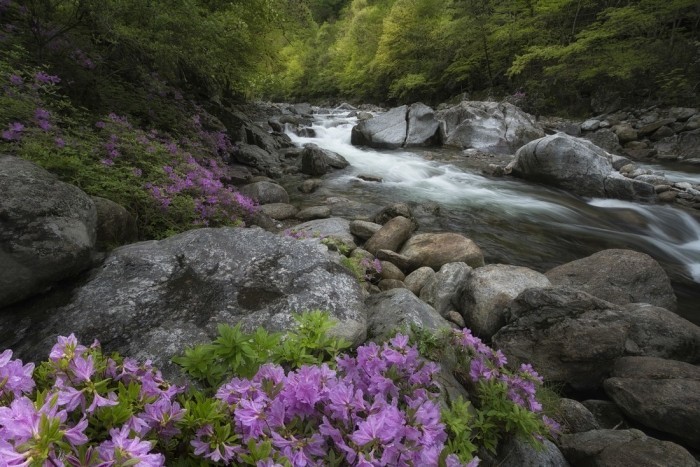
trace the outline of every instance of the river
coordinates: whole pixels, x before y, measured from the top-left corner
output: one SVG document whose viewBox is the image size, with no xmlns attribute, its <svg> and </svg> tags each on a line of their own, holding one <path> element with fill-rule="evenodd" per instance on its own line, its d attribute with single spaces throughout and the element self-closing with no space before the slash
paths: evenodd
<svg viewBox="0 0 700 467">
<path fill-rule="evenodd" d="M 377 150 L 352 146 L 350 142 L 351 129 L 357 121 L 346 113 L 316 114 L 313 126 L 316 137 L 302 137 L 288 133 L 296 144 L 314 143 L 344 156 L 352 166 L 325 176 L 322 188 L 312 194 L 303 195 L 291 186 L 299 179 L 285 181 L 293 202 L 304 207 L 323 204 L 331 197 L 344 197 L 360 203 L 364 207 L 382 207 L 395 202 L 429 203 L 440 207 L 440 215 L 419 217 L 420 231 L 456 231 L 472 239 L 482 248 L 487 262 L 521 265 L 543 272 L 557 265 L 586 256 L 606 248 L 627 248 L 646 253 L 658 260 L 670 276 L 679 301 L 679 314 L 700 325 L 700 214 L 665 205 L 639 203 L 605 199 L 584 199 L 560 190 L 512 178 L 482 175 L 482 169 L 490 156 L 478 156 L 473 153 L 439 148 L 408 150 Z M 698 174 L 675 169 L 672 174 L 674 180 L 697 181 Z M 380 176 L 384 182 L 366 182 L 356 177 L 362 174 Z M 493 155 L 493 162 L 503 162 L 503 156 Z M 663 171 L 663 166 L 654 166 L 658 170 Z"/>
</svg>

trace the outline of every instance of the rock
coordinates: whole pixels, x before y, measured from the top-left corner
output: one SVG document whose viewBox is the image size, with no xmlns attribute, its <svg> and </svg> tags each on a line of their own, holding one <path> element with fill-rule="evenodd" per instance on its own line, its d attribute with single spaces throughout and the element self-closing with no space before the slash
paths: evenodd
<svg viewBox="0 0 700 467">
<path fill-rule="evenodd" d="M 625 165 L 631 164 L 631 161 L 625 157 L 622 156 L 612 155 L 611 161 L 614 169 L 620 171 L 622 167 L 627 166 Z"/>
<path fill-rule="evenodd" d="M 405 279 L 405 274 L 396 266 L 392 263 L 387 261 L 381 261 L 381 267 L 382 267 L 380 275 L 382 279 L 402 281 Z"/>
<path fill-rule="evenodd" d="M 670 280 L 661 266 L 649 255 L 631 250 L 610 249 L 599 252 L 587 257 L 553 268 L 545 274 L 554 286 L 570 286 L 610 302 L 622 305 L 638 302 L 647 303 L 674 311 L 676 307 L 676 298 Z"/>
<path fill-rule="evenodd" d="M 357 178 L 364 181 L 376 183 L 382 183 L 384 178 L 377 176 L 365 174 L 360 174 L 356 176 L 358 177 Z"/>
<path fill-rule="evenodd" d="M 260 210 L 266 215 L 273 219 L 278 220 L 283 220 L 291 218 L 297 216 L 298 209 L 294 206 L 289 204 L 281 203 L 273 203 L 260 206 Z"/>
<path fill-rule="evenodd" d="M 450 324 L 431 307 L 423 302 L 407 289 L 403 288 L 396 288 L 368 297 L 365 301 L 368 319 L 368 339 L 393 336 L 395 332 L 400 331 L 406 332 L 412 324 L 429 331 L 438 331 L 444 328 L 450 328 Z"/>
<path fill-rule="evenodd" d="M 385 113 L 378 115 L 371 119 L 361 121 L 352 129 L 351 136 L 351 144 L 359 146 L 367 146 L 382 149 L 394 149 L 402 147 L 406 139 L 407 133 L 407 117 L 408 107 L 404 105 L 400 107 L 394 108 Z"/>
<path fill-rule="evenodd" d="M 461 312 L 467 326 L 477 335 L 485 339 L 490 339 L 500 328 L 506 324 L 505 309 L 516 296 L 529 287 L 547 287 L 551 285 L 549 280 L 543 274 L 524 267 L 500 264 L 493 264 L 475 269 L 469 275 L 464 284 L 464 290 L 458 308 Z"/>
<path fill-rule="evenodd" d="M 700 448 L 700 367 L 687 363 L 650 357 L 623 357 L 615 362 L 611 377 L 604 382 L 605 391 L 629 418 L 651 428 L 673 435 L 695 449 Z"/>
<path fill-rule="evenodd" d="M 462 149 L 473 148 L 484 151 L 511 154 L 528 142 L 544 136 L 542 128 L 536 123 L 535 118 L 509 103 L 464 101 L 459 104 L 438 112 L 438 120 L 444 121 L 442 139 L 445 145 Z"/>
<path fill-rule="evenodd" d="M 377 231 L 381 229 L 382 225 L 367 221 L 358 220 L 350 221 L 350 229 L 351 233 L 362 240 L 366 240 L 372 237 Z"/>
<path fill-rule="evenodd" d="M 593 131 L 597 130 L 600 126 L 600 120 L 594 119 L 589 119 L 581 123 L 580 127 L 582 131 Z"/>
<path fill-rule="evenodd" d="M 273 177 L 281 175 L 281 162 L 279 157 L 276 153 L 272 153 L 256 145 L 241 143 L 240 142 L 232 153 L 232 160 L 241 164 L 249 166 Z"/>
<path fill-rule="evenodd" d="M 107 250 L 122 245 L 135 242 L 138 238 L 138 230 L 136 220 L 132 214 L 127 211 L 124 207 L 108 199 L 92 196 L 91 198 L 95 206 L 97 214 L 96 237 L 96 248 L 103 250 Z"/>
<path fill-rule="evenodd" d="M 664 119 L 658 120 L 652 123 L 647 124 L 639 128 L 638 131 L 639 136 L 646 136 L 650 135 L 662 127 L 673 123 L 676 119 L 667 118 L 669 119 Z"/>
<path fill-rule="evenodd" d="M 398 216 L 391 219 L 378 230 L 366 243 L 364 248 L 374 254 L 379 250 L 387 250 L 396 251 L 408 240 L 415 227 L 413 223 L 408 219 L 402 216 Z"/>
<path fill-rule="evenodd" d="M 405 277 L 404 282 L 407 288 L 416 295 L 419 296 L 422 289 L 427 282 L 435 275 L 435 271 L 431 268 L 427 267 L 421 267 Z"/>
<path fill-rule="evenodd" d="M 523 439 L 515 436 L 511 436 L 498 446 L 497 466 L 502 467 L 568 467 L 569 464 L 555 444 L 548 440 L 544 440 L 542 448 L 537 447 Z"/>
<path fill-rule="evenodd" d="M 700 129 L 700 114 L 696 114 L 687 121 L 684 127 L 684 131 L 693 131 L 699 129 Z"/>
<path fill-rule="evenodd" d="M 293 227 L 297 232 L 305 232 L 308 237 L 317 237 L 333 239 L 345 245 L 351 251 L 357 247 L 354 242 L 354 238 L 350 232 L 349 221 L 345 219 L 336 217 L 326 219 L 320 219 L 308 221 Z"/>
<path fill-rule="evenodd" d="M 342 110 L 348 111 L 352 111 L 357 110 L 357 108 L 347 103 L 342 103 L 333 110 L 344 111 Z"/>
<path fill-rule="evenodd" d="M 320 176 L 329 173 L 335 169 L 341 169 L 349 166 L 349 162 L 342 156 L 336 153 L 321 148 L 314 144 L 306 144 L 301 155 L 301 172 L 308 175 L 315 176 Z"/>
<path fill-rule="evenodd" d="M 447 263 L 441 267 L 439 271 L 430 279 L 429 279 L 421 290 L 420 297 L 423 301 L 435 308 L 438 313 L 444 316 L 450 311 L 456 309 L 460 298 L 463 292 L 466 281 L 473 269 L 465 263 Z"/>
<path fill-rule="evenodd" d="M 592 143 L 610 153 L 618 153 L 622 151 L 618 137 L 611 129 L 601 129 L 595 132 L 583 135 L 583 138 L 592 142 Z"/>
<path fill-rule="evenodd" d="M 668 109 L 668 113 L 669 117 L 681 122 L 685 121 L 689 119 L 698 113 L 698 109 L 694 108 L 676 107 Z"/>
<path fill-rule="evenodd" d="M 298 103 L 292 105 L 288 107 L 291 112 L 295 114 L 304 116 L 314 114 L 312 106 L 308 103 Z"/>
<path fill-rule="evenodd" d="M 582 402 L 583 405 L 591 412 L 600 428 L 605 429 L 616 429 L 621 428 L 623 429 L 628 427 L 623 414 L 613 401 L 589 399 Z"/>
<path fill-rule="evenodd" d="M 430 267 L 435 270 L 439 270 L 444 264 L 455 262 L 463 262 L 472 267 L 479 267 L 484 265 L 484 258 L 480 248 L 471 240 L 457 233 L 425 233 L 412 236 L 404 245 L 399 254 L 406 256 L 413 264 Z"/>
<path fill-rule="evenodd" d="M 239 149 L 233 154 L 235 161 L 241 154 L 241 149 L 251 146 L 256 146 L 264 150 L 264 154 L 259 152 L 257 156 L 253 157 L 253 161 L 259 161 L 263 166 L 250 164 L 242 161 L 241 163 L 253 166 L 268 173 L 271 172 L 276 172 L 275 167 L 279 164 L 279 160 L 275 157 L 269 159 L 269 155 L 274 156 L 275 152 L 280 149 L 293 146 L 288 136 L 283 134 L 271 134 L 259 126 L 253 123 L 247 115 L 238 109 L 230 108 L 225 108 L 219 105 L 214 105 L 207 108 L 211 113 L 217 116 L 226 128 L 229 136 Z"/>
<path fill-rule="evenodd" d="M 638 139 L 638 134 L 636 130 L 632 126 L 628 124 L 621 124 L 613 127 L 612 130 L 617 136 L 620 144 L 624 145 L 630 141 L 634 141 Z"/>
<path fill-rule="evenodd" d="M 416 267 L 416 265 L 410 261 L 410 259 L 400 254 L 390 250 L 378 250 L 376 253 L 376 257 L 381 260 L 388 261 L 392 263 L 398 267 L 405 273 L 414 270 Z"/>
<path fill-rule="evenodd" d="M 328 310 L 338 323 L 331 332 L 356 344 L 364 342 L 366 334 L 366 317 L 362 291 L 354 276 L 336 262 L 316 240 L 295 240 L 257 229 L 227 228 L 202 228 L 157 241 L 142 242 L 115 249 L 85 285 L 77 290 L 70 304 L 33 323 L 13 347 L 24 358 L 37 361 L 45 358 L 57 335 L 67 335 L 73 332 L 85 343 L 98 338 L 106 352 L 116 351 L 141 361 L 149 359 L 169 378 L 181 372 L 170 360 L 193 344 L 207 342 L 215 337 L 217 324 L 241 324 L 249 332 L 261 325 L 271 331 L 284 331 L 293 323 L 292 313 L 317 309 Z"/>
<path fill-rule="evenodd" d="M 677 192 L 675 191 L 669 191 L 671 190 L 660 193 L 658 196 L 659 201 L 664 202 L 671 202 L 675 201 L 677 196 Z"/>
<path fill-rule="evenodd" d="M 493 344 L 507 355 L 513 364 L 529 362 L 551 383 L 564 383 L 576 390 L 596 389 L 608 375 L 615 360 L 620 357 L 630 355 L 654 356 L 693 362 L 700 361 L 700 328 L 667 310 L 645 304 L 616 305 L 599 299 L 581 291 L 565 287 L 550 288 L 533 288 L 525 290 L 513 301 L 508 309 L 510 316 L 509 323 L 492 338 Z"/>
<path fill-rule="evenodd" d="M 577 433 L 592 430 L 596 430 L 601 428 L 594 416 L 583 404 L 575 400 L 562 397 L 559 401 L 557 413 L 558 419 L 566 433 Z"/>
<path fill-rule="evenodd" d="M 303 193 L 308 194 L 314 192 L 317 188 L 321 186 L 322 181 L 317 179 L 310 179 L 304 181 L 297 189 Z"/>
<path fill-rule="evenodd" d="M 62 182 L 54 175 L 26 160 L 0 154 L 0 281 L 0 308 L 45 291 L 53 283 L 76 275 L 92 266 L 92 254 L 96 245 L 97 212 L 94 201 L 77 187 Z"/>
<path fill-rule="evenodd" d="M 407 204 L 403 203 L 396 203 L 391 205 L 384 208 L 376 214 L 374 215 L 373 220 L 374 222 L 382 225 L 386 223 L 390 220 L 395 217 L 402 216 L 409 219 L 413 219 L 413 214 L 411 208 Z"/>
<path fill-rule="evenodd" d="M 283 187 L 275 183 L 264 181 L 260 181 L 243 186 L 239 191 L 243 194 L 251 198 L 260 204 L 282 203 L 287 204 L 289 203 L 289 196 Z"/>
<path fill-rule="evenodd" d="M 395 289 L 405 289 L 405 285 L 402 281 L 394 279 L 383 279 L 378 282 L 378 287 L 380 291 L 385 291 Z"/>
<path fill-rule="evenodd" d="M 303 221 L 306 221 L 318 219 L 323 219 L 327 218 L 331 216 L 331 209 L 326 206 L 311 206 L 301 210 L 296 214 L 296 218 Z"/>
<path fill-rule="evenodd" d="M 406 138 L 404 143 L 404 147 L 438 145 L 440 142 L 439 123 L 435 116 L 433 109 L 421 103 L 413 103 L 408 110 L 408 128 Z"/>
<path fill-rule="evenodd" d="M 629 179 L 617 173 L 611 173 L 604 181 L 603 185 L 606 197 L 627 200 L 635 200 L 654 201 L 656 197 L 653 185 L 638 179 Z"/>
<path fill-rule="evenodd" d="M 649 138 L 653 141 L 658 141 L 664 138 L 672 136 L 675 134 L 674 130 L 667 126 L 662 126 L 649 136 Z"/>
<path fill-rule="evenodd" d="M 444 315 L 447 320 L 453 323 L 458 326 L 458 328 L 462 329 L 466 327 L 466 323 L 465 323 L 464 319 L 460 313 L 454 310 L 450 310 Z"/>
</svg>

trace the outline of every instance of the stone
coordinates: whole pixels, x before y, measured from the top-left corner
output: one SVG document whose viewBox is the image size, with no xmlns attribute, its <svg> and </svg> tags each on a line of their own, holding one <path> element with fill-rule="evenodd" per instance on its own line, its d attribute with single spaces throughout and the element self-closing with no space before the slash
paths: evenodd
<svg viewBox="0 0 700 467">
<path fill-rule="evenodd" d="M 384 261 L 388 261 L 392 263 L 398 267 L 405 273 L 412 271 L 416 269 L 416 265 L 407 257 L 393 251 L 389 250 L 379 250 L 375 253 L 377 258 Z"/>
<path fill-rule="evenodd" d="M 512 300 L 524 290 L 533 287 L 547 287 L 551 285 L 547 277 L 540 273 L 524 267 L 500 264 L 492 264 L 472 270 L 464 284 L 464 289 L 457 309 L 462 313 L 466 324 L 475 334 L 484 339 L 490 339 L 500 328 L 506 324 L 505 310 Z"/>
<path fill-rule="evenodd" d="M 0 308 L 45 291 L 54 283 L 74 276 L 92 266 L 92 255 L 96 246 L 97 212 L 94 201 L 77 187 L 59 181 L 57 177 L 29 161 L 11 156 L 0 155 L 0 279 Z"/>
<path fill-rule="evenodd" d="M 407 332 L 412 324 L 429 331 L 438 331 L 445 328 L 450 328 L 450 324 L 431 307 L 419 299 L 406 288 L 397 288 L 367 297 L 366 302 L 368 321 L 368 339 L 393 336 L 398 331 Z"/>
<path fill-rule="evenodd" d="M 360 174 L 356 176 L 358 177 L 357 178 L 364 181 L 376 183 L 382 183 L 384 178 L 377 176 L 365 174 Z"/>
<path fill-rule="evenodd" d="M 655 121 L 655 122 L 644 125 L 638 129 L 639 136 L 646 136 L 650 135 L 662 127 L 673 123 L 676 119 L 667 118 L 669 119 L 663 119 Z"/>
<path fill-rule="evenodd" d="M 560 398 L 557 410 L 557 419 L 560 422 L 565 433 L 577 433 L 592 430 L 596 430 L 601 428 L 594 416 L 582 403 L 572 399 L 564 398 Z"/>
<path fill-rule="evenodd" d="M 623 306 L 604 301 L 584 292 L 566 287 L 528 288 L 512 301 L 508 309 L 508 323 L 492 339 L 493 344 L 507 355 L 512 364 L 531 363 L 548 382 L 565 384 L 576 390 L 590 390 L 597 389 L 610 372 L 616 359 L 627 355 L 650 356 L 693 362 L 700 361 L 700 327 L 665 309 L 639 303 Z"/>
<path fill-rule="evenodd" d="M 676 133 L 670 127 L 666 126 L 662 126 L 649 136 L 649 138 L 653 141 L 658 141 L 664 138 L 669 137 L 674 135 Z"/>
<path fill-rule="evenodd" d="M 668 114 L 669 118 L 673 118 L 677 121 L 683 122 L 698 114 L 698 109 L 694 108 L 680 107 L 673 107 L 668 110 Z"/>
<path fill-rule="evenodd" d="M 330 333 L 358 345 L 365 341 L 367 326 L 363 293 L 355 277 L 338 263 L 316 239 L 297 240 L 280 236 L 257 228 L 203 228 L 189 231 L 160 241 L 141 242 L 113 250 L 100 269 L 96 270 L 87 282 L 75 291 L 69 304 L 36 319 L 14 343 L 8 342 L 19 356 L 36 362 L 45 359 L 57 336 L 75 333 L 86 345 L 98 338 L 106 353 L 117 352 L 140 361 L 151 359 L 167 378 L 180 375 L 180 369 L 170 360 L 192 345 L 211 341 L 217 335 L 217 324 L 241 324 L 244 330 L 252 331 L 261 326 L 270 331 L 284 331 L 294 324 L 292 313 L 318 309 L 327 310 L 337 323 Z"/>
<path fill-rule="evenodd" d="M 363 240 L 367 240 L 373 236 L 377 231 L 381 229 L 382 225 L 367 221 L 358 220 L 350 221 L 350 230 L 352 234 L 359 238 Z"/>
<path fill-rule="evenodd" d="M 331 209 L 327 206 L 311 206 L 298 211 L 296 218 L 303 221 L 307 221 L 312 220 L 329 218 L 331 215 Z"/>
<path fill-rule="evenodd" d="M 138 229 L 135 217 L 122 206 L 108 199 L 96 196 L 92 196 L 91 198 L 95 206 L 97 214 L 96 237 L 96 248 L 103 250 L 107 250 L 122 245 L 135 242 L 138 238 Z"/>
<path fill-rule="evenodd" d="M 675 201 L 677 196 L 677 192 L 669 190 L 661 193 L 658 196 L 659 201 L 669 203 L 669 202 L 673 202 Z"/>
<path fill-rule="evenodd" d="M 621 124 L 613 127 L 612 130 L 617 136 L 620 144 L 624 145 L 629 142 L 634 141 L 638 139 L 638 134 L 636 130 L 632 126 L 628 124 Z"/>
<path fill-rule="evenodd" d="M 638 179 L 629 179 L 617 173 L 612 173 L 603 180 L 603 187 L 606 197 L 627 200 L 641 200 L 651 202 L 656 201 L 656 195 L 653 185 Z"/>
<path fill-rule="evenodd" d="M 307 175 L 316 176 L 321 176 L 331 172 L 335 169 L 342 169 L 349 166 L 349 162 L 342 156 L 329 150 L 323 149 L 314 144 L 306 144 L 301 155 L 301 172 Z"/>
<path fill-rule="evenodd" d="M 351 144 L 359 146 L 367 146 L 380 149 L 394 149 L 402 147 L 406 139 L 407 133 L 407 117 L 408 107 L 404 105 L 390 110 L 371 119 L 361 121 L 351 130 Z"/>
<path fill-rule="evenodd" d="M 398 216 L 391 219 L 376 232 L 372 236 L 365 244 L 364 248 L 374 254 L 379 250 L 386 250 L 397 251 L 409 238 L 415 227 L 411 220 L 402 216 Z"/>
<path fill-rule="evenodd" d="M 608 400 L 602 400 L 591 399 L 581 402 L 588 409 L 595 419 L 600 428 L 605 429 L 623 429 L 628 428 L 624 415 L 616 404 Z"/>
<path fill-rule="evenodd" d="M 623 357 L 616 361 L 610 378 L 605 380 L 604 387 L 607 394 L 629 418 L 646 426 L 672 435 L 695 449 L 700 449 L 700 367 L 687 363 L 651 357 Z"/>
<path fill-rule="evenodd" d="M 413 219 L 413 214 L 411 208 L 407 204 L 403 203 L 395 203 L 384 208 L 374 215 L 372 220 L 376 223 L 383 225 L 393 218 L 395 217 L 402 216 L 409 219 Z"/>
<path fill-rule="evenodd" d="M 256 145 L 242 143 L 237 145 L 232 153 L 232 161 L 252 167 L 262 172 L 271 176 L 279 176 L 281 173 L 281 162 L 278 155 Z"/>
<path fill-rule="evenodd" d="M 625 157 L 622 156 L 612 155 L 611 159 L 612 163 L 614 169 L 620 171 L 625 166 L 632 163 L 631 162 L 631 161 Z"/>
<path fill-rule="evenodd" d="M 600 120 L 594 119 L 589 119 L 581 123 L 580 127 L 582 131 L 593 131 L 597 130 L 600 126 Z"/>
<path fill-rule="evenodd" d="M 322 181 L 317 179 L 311 179 L 303 181 L 301 185 L 297 189 L 303 193 L 308 194 L 313 192 L 321 186 Z"/>
<path fill-rule="evenodd" d="M 345 245 L 351 251 L 357 247 L 354 242 L 354 238 L 350 232 L 349 221 L 345 219 L 336 217 L 332 217 L 325 219 L 318 219 L 305 222 L 294 226 L 293 229 L 298 232 L 303 232 L 309 237 L 316 237 L 332 239 Z"/>
<path fill-rule="evenodd" d="M 520 147 L 530 141 L 544 136 L 544 132 L 533 116 L 526 113 L 510 103 L 505 103 L 470 101 L 464 101 L 456 105 L 438 112 L 438 119 L 444 122 L 442 126 L 442 140 L 446 146 L 462 149 L 472 148 L 488 152 L 512 154 Z"/>
<path fill-rule="evenodd" d="M 243 194 L 251 198 L 258 203 L 261 204 L 281 203 L 288 204 L 289 202 L 289 195 L 283 187 L 274 183 L 266 181 L 259 181 L 241 187 L 239 191 Z"/>
<path fill-rule="evenodd" d="M 392 263 L 387 261 L 381 261 L 381 268 L 380 277 L 383 279 L 391 279 L 401 281 L 405 280 L 405 274 L 396 266 Z"/>
<path fill-rule="evenodd" d="M 599 147 L 610 153 L 620 153 L 622 150 L 618 137 L 611 129 L 599 129 L 598 131 L 585 134 L 582 138 L 587 140 Z"/>
<path fill-rule="evenodd" d="M 697 467 L 696 461 L 688 451 L 675 443 L 654 439 L 635 429 L 628 430 L 593 430 L 579 433 L 562 435 L 558 441 L 559 448 L 568 462 L 575 466 L 618 467 L 623 466 L 646 467 Z"/>
<path fill-rule="evenodd" d="M 440 142 L 439 123 L 432 108 L 420 103 L 413 103 L 408 110 L 408 128 L 406 137 L 403 147 L 438 145 Z"/>
<path fill-rule="evenodd" d="M 465 263 L 458 263 L 448 263 L 442 266 L 436 274 L 430 279 L 426 283 L 421 290 L 420 297 L 423 301 L 435 308 L 437 312 L 443 316 L 458 307 L 459 300 L 463 292 L 466 281 L 473 269 Z"/>
<path fill-rule="evenodd" d="M 400 253 L 408 258 L 413 263 L 420 266 L 428 266 L 437 271 L 445 264 L 455 262 L 463 262 L 472 267 L 479 267 L 485 265 L 482 251 L 473 241 L 457 233 L 424 233 L 412 236 L 404 245 Z"/>
<path fill-rule="evenodd" d="M 394 279 L 383 279 L 378 282 L 378 287 L 380 291 L 385 291 L 395 289 L 405 289 L 405 285 L 402 281 Z"/>
<path fill-rule="evenodd" d="M 422 289 L 427 282 L 435 275 L 435 271 L 431 268 L 427 267 L 421 267 L 411 273 L 405 277 L 404 282 L 407 288 L 416 295 L 419 296 Z"/>
<path fill-rule="evenodd" d="M 298 209 L 294 206 L 289 204 L 281 203 L 272 203 L 260 206 L 260 211 L 271 218 L 277 220 L 283 220 L 295 217 L 298 213 Z"/>
<path fill-rule="evenodd" d="M 502 467 L 569 467 L 568 463 L 559 449 L 555 444 L 548 440 L 544 440 L 541 448 L 537 447 L 523 439 L 515 436 L 511 436 L 498 446 L 497 466 Z"/>
<path fill-rule="evenodd" d="M 638 302 L 649 303 L 672 311 L 676 310 L 676 298 L 669 278 L 658 262 L 648 255 L 631 250 L 611 249 L 601 251 L 585 258 L 579 259 L 551 269 L 545 274 L 554 286 L 570 286 L 607 301 L 622 305 Z"/>
<path fill-rule="evenodd" d="M 461 329 L 465 328 L 466 326 L 464 319 L 460 313 L 454 310 L 450 310 L 444 315 L 447 320 L 455 324 Z"/>
</svg>

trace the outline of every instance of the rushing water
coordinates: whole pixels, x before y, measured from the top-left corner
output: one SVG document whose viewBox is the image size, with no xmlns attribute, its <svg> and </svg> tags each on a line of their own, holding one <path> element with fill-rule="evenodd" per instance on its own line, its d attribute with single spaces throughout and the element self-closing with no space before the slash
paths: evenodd
<svg viewBox="0 0 700 467">
<path fill-rule="evenodd" d="M 607 248 L 628 248 L 647 253 L 657 259 L 671 276 L 679 301 L 679 313 L 700 324 L 700 216 L 670 206 L 645 204 L 615 200 L 583 199 L 559 190 L 507 177 L 500 178 L 481 175 L 482 159 L 476 164 L 462 152 L 439 149 L 409 151 L 401 150 L 389 151 L 354 147 L 350 143 L 350 130 L 357 121 L 342 114 L 316 115 L 314 126 L 316 137 L 308 138 L 289 134 L 296 144 L 311 143 L 343 155 L 352 166 L 324 177 L 323 189 L 314 194 L 300 196 L 296 201 L 309 205 L 322 203 L 331 196 L 348 198 L 365 206 L 383 206 L 396 202 L 434 203 L 440 206 L 440 216 L 420 219 L 420 231 L 445 230 L 459 232 L 473 239 L 484 251 L 487 262 L 523 265 L 541 271 Z M 383 183 L 365 182 L 357 178 L 361 173 L 382 177 Z M 674 172 L 674 179 L 694 180 L 697 174 Z"/>
</svg>

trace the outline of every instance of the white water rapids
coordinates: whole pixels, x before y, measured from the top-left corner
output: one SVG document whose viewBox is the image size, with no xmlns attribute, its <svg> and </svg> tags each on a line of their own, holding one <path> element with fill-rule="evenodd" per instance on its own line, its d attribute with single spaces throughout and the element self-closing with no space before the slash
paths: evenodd
<svg viewBox="0 0 700 467">
<path fill-rule="evenodd" d="M 559 190 L 508 177 L 499 178 L 481 175 L 480 169 L 469 165 L 469 156 L 442 149 L 418 150 L 377 150 L 352 146 L 350 142 L 351 129 L 356 120 L 343 114 L 316 115 L 313 127 L 316 137 L 301 137 L 288 133 L 297 145 L 312 143 L 342 155 L 352 166 L 324 177 L 324 189 L 316 197 L 309 195 L 298 199 L 313 204 L 323 204 L 323 197 L 340 196 L 371 205 L 384 206 L 394 202 L 437 203 L 441 209 L 441 216 L 435 225 L 421 225 L 420 230 L 447 230 L 460 232 L 476 241 L 484 250 L 487 261 L 524 265 L 542 271 L 554 266 L 608 248 L 628 248 L 647 253 L 660 261 L 674 281 L 678 293 L 681 286 L 686 303 L 680 312 L 698 323 L 700 318 L 700 216 L 671 206 L 611 200 L 583 199 Z M 383 178 L 382 183 L 360 181 L 357 177 L 360 173 Z M 674 178 L 683 178 L 683 173 L 674 172 Z M 688 179 L 694 179 L 697 174 L 687 174 Z"/>
</svg>

